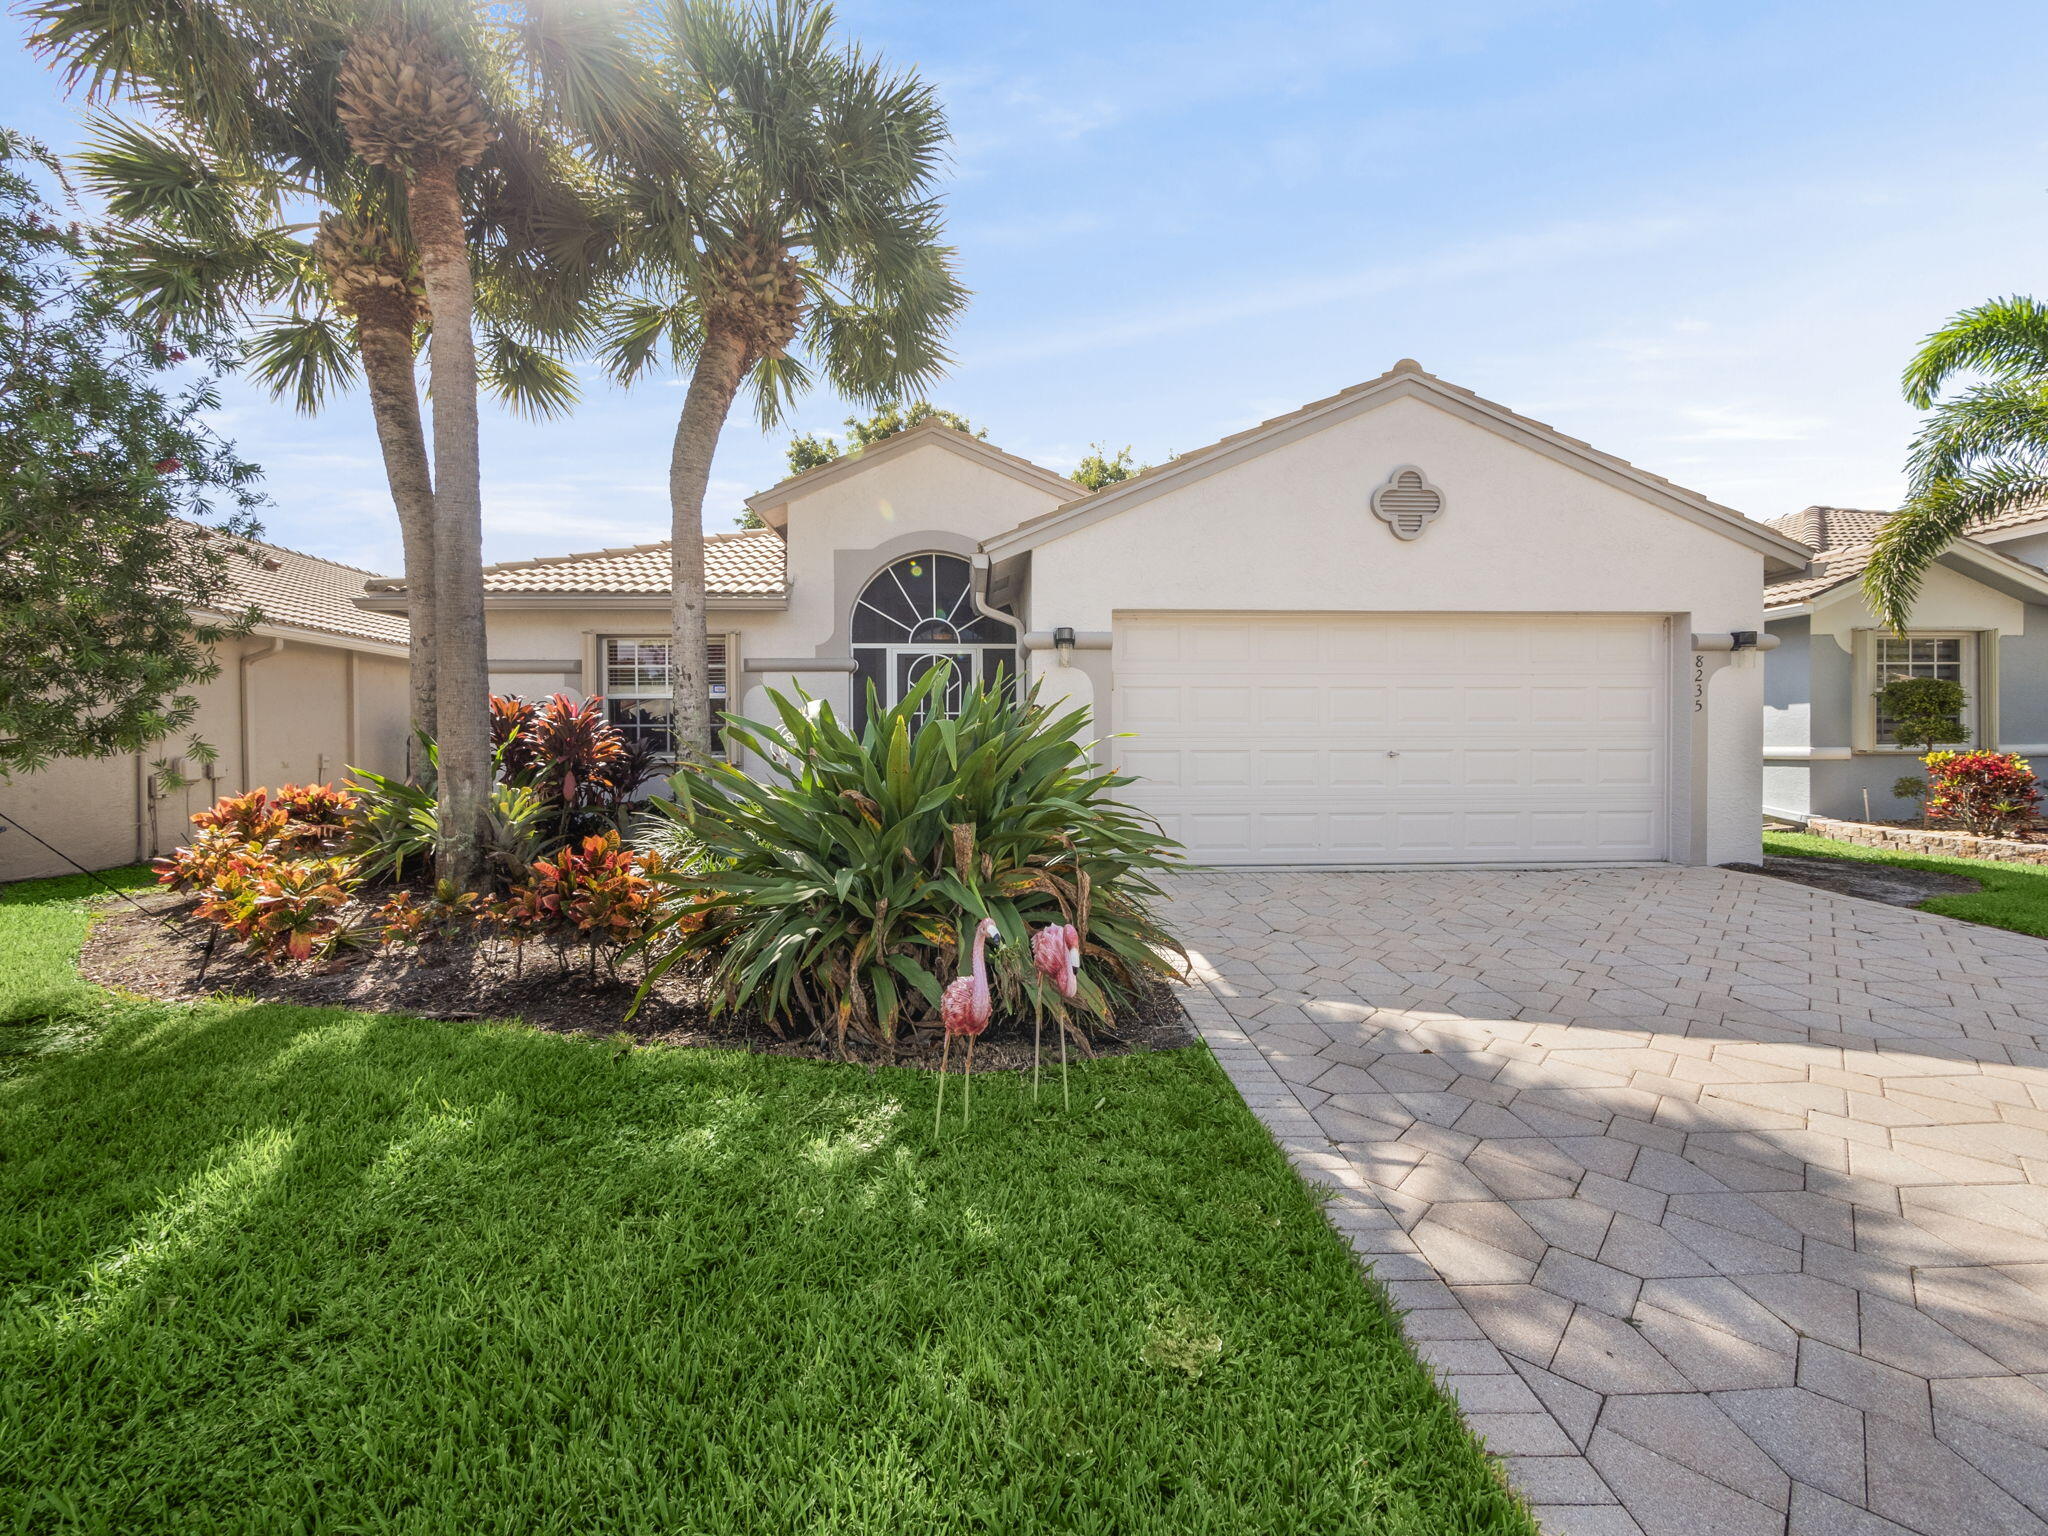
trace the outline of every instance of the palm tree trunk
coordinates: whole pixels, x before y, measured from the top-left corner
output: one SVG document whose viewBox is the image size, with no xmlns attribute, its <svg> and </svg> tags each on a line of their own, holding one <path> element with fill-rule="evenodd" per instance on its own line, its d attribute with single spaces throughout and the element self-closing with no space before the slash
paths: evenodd
<svg viewBox="0 0 2048 1536">
<path fill-rule="evenodd" d="M 428 450 L 415 379 L 411 300 L 396 292 L 353 296 L 358 342 L 387 479 L 400 524 L 410 632 L 409 647 L 411 723 L 415 730 L 436 737 L 436 597 L 434 581 L 434 503 Z"/>
<path fill-rule="evenodd" d="M 491 775 L 487 658 L 481 566 L 481 514 L 477 373 L 473 333 L 474 288 L 455 167 L 447 162 L 421 166 L 410 181 L 408 206 L 432 323 L 429 351 L 433 405 L 435 637 L 441 843 L 436 874 L 463 889 L 478 889 L 483 876 L 483 819 Z"/>
<path fill-rule="evenodd" d="M 708 756 L 711 744 L 702 516 L 709 470 L 723 426 L 748 366 L 747 348 L 740 338 L 717 326 L 708 329 L 688 387 L 673 446 L 670 473 L 672 520 L 672 669 L 676 750 L 679 759 Z"/>
</svg>

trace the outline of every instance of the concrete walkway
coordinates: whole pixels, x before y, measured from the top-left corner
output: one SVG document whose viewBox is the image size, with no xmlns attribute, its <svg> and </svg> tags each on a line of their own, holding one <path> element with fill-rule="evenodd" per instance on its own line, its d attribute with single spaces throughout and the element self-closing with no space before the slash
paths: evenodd
<svg viewBox="0 0 2048 1536">
<path fill-rule="evenodd" d="M 1177 875 L 1169 919 L 1196 959 L 1188 1007 L 1249 1102 L 1307 1177 L 1340 1191 L 1329 1212 L 1405 1312 L 1408 1332 L 1558 1536 L 1991 1536 L 2048 1531 L 2048 943 L 1735 872 L 1660 867 L 1579 872 Z"/>
</svg>

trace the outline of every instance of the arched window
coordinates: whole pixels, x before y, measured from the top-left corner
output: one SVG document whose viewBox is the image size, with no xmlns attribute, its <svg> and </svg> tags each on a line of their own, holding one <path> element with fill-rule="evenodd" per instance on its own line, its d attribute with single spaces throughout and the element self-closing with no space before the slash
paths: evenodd
<svg viewBox="0 0 2048 1536">
<path fill-rule="evenodd" d="M 871 682 L 885 707 L 901 699 L 934 664 L 950 662 L 953 674 L 943 704 L 946 714 L 958 713 L 967 685 L 1014 681 L 1018 674 L 1016 627 L 977 612 L 972 601 L 972 572 L 968 561 L 950 554 L 926 553 L 900 558 L 872 578 L 855 602 L 850 631 L 857 672 L 854 680 L 856 729 L 865 724 L 867 690 Z"/>
</svg>

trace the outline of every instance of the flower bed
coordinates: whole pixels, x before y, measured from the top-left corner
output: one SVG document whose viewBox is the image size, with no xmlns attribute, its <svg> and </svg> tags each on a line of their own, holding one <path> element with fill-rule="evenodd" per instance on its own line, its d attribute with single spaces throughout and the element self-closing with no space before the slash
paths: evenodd
<svg viewBox="0 0 2048 1536">
<path fill-rule="evenodd" d="M 1804 829 L 1812 835 L 1862 846 L 1926 855 L 1985 859 L 2048 865 L 2048 843 L 1979 836 L 1963 831 L 1837 820 L 1814 817 Z"/>
</svg>

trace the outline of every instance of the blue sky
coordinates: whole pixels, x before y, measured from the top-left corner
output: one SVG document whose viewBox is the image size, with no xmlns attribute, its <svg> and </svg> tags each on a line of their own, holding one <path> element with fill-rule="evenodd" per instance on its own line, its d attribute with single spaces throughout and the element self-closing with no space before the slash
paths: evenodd
<svg viewBox="0 0 2048 1536">
<path fill-rule="evenodd" d="M 1154 462 L 1379 373 L 1399 356 L 1760 518 L 1809 504 L 1890 505 L 1915 417 L 1898 399 L 1897 373 L 1916 341 L 1955 309 L 1998 293 L 2034 291 L 2048 235 L 2048 121 L 2040 82 L 2048 13 L 2042 5 L 1616 0 L 1438 0 L 1434 3 L 984 3 L 842 0 L 845 28 L 939 82 L 956 130 L 949 224 L 974 301 L 956 336 L 957 366 L 932 397 L 983 424 L 999 445 L 1064 471 L 1098 439 Z M 507 559 L 664 537 L 666 456 L 682 389 L 660 381 L 621 393 L 591 377 L 581 409 L 565 422 L 486 421 L 486 556 Z M 397 568 L 397 538 L 362 400 L 345 399 L 311 420 L 232 385 L 223 425 L 267 472 L 272 538 L 377 570 Z M 781 477 L 786 432 L 764 437 L 737 412 L 713 470 L 707 527 L 728 528 L 744 495 Z M 0 65 L 0 117 L 63 150 L 75 142 L 77 112 L 40 65 L 15 50 Z M 799 407 L 797 427 L 836 430 L 846 407 L 821 393 Z"/>
</svg>

